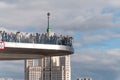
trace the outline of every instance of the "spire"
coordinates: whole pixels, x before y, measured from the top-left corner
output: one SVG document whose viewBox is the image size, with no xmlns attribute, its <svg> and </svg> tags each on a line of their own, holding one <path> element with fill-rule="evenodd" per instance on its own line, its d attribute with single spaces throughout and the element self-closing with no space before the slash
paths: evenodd
<svg viewBox="0 0 120 80">
<path fill-rule="evenodd" d="M 47 15 L 48 17 L 48 21 L 47 32 L 48 34 L 50 31 L 49 22 L 49 18 L 50 14 L 48 11 Z"/>
</svg>

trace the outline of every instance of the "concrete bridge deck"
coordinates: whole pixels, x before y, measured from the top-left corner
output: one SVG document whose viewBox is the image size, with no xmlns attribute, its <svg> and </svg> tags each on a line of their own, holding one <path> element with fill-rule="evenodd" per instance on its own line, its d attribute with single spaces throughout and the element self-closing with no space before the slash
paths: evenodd
<svg viewBox="0 0 120 80">
<path fill-rule="evenodd" d="M 59 45 L 47 44 L 43 44 L 27 43 L 22 43 L 8 42 L 4 42 L 5 45 L 4 46 L 5 48 L 1 50 L 0 51 L 0 60 L 12 60 L 27 59 L 38 58 L 46 56 L 61 56 L 66 55 L 73 54 L 74 51 L 72 47 L 63 45 Z"/>
</svg>

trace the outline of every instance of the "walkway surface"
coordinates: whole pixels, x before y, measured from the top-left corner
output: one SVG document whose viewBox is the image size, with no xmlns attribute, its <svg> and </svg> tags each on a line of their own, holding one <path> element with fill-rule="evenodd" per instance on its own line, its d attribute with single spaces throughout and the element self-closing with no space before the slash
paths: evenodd
<svg viewBox="0 0 120 80">
<path fill-rule="evenodd" d="M 46 56 L 60 56 L 73 54 L 74 51 L 72 47 L 63 45 L 59 45 L 47 44 L 43 44 L 27 43 L 22 43 L 8 42 L 4 42 L 5 46 L 4 44 L 4 49 L 0 50 L 0 60 L 13 60 L 26 59 L 30 59 L 35 58 L 33 59 L 37 58 L 35 59 L 40 58 Z"/>
</svg>

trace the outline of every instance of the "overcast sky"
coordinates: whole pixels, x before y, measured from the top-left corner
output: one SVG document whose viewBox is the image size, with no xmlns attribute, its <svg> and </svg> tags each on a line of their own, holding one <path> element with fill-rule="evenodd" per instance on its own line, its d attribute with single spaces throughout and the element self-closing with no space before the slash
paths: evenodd
<svg viewBox="0 0 120 80">
<path fill-rule="evenodd" d="M 68 34 L 74 37 L 74 41 L 73 42 L 75 50 L 75 54 L 71 55 L 72 73 L 72 80 L 76 80 L 76 78 L 80 77 L 84 77 L 88 76 L 93 78 L 93 80 L 120 80 L 120 63 L 119 65 L 120 57 L 120 45 L 120 0 L 0 0 L 0 25 L 1 29 L 6 28 L 4 29 L 26 32 L 39 32 L 41 33 L 46 31 L 47 23 L 47 18 L 46 13 L 49 12 L 51 13 L 50 20 L 50 26 L 55 33 L 67 35 Z M 23 67 L 24 69 L 23 62 L 25 61 L 1 61 L 0 64 L 0 77 L 11 77 L 19 79 L 23 79 L 23 71 L 24 73 Z M 17 68 L 18 66 L 19 70 Z"/>
</svg>

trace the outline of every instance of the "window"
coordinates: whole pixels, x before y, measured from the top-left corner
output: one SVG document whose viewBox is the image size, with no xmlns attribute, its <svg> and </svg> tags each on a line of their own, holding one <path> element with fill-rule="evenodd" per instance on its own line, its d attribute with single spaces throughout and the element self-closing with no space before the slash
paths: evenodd
<svg viewBox="0 0 120 80">
<path fill-rule="evenodd" d="M 90 79 L 91 78 L 87 79 L 90 80 Z"/>
</svg>

